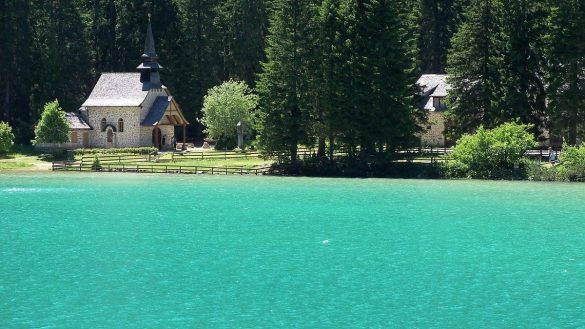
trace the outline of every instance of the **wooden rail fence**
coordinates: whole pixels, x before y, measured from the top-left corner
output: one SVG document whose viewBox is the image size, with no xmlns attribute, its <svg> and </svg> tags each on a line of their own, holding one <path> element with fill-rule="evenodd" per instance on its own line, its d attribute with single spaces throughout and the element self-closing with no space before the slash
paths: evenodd
<svg viewBox="0 0 585 329">
<path fill-rule="evenodd" d="M 101 164 L 96 168 L 92 163 L 74 162 L 52 162 L 52 171 L 79 171 L 122 172 L 147 173 L 167 173 L 190 174 L 200 174 L 223 175 L 237 174 L 242 175 L 263 175 L 269 173 L 270 167 L 249 168 L 239 167 L 220 167 L 204 166 L 182 165 L 135 164 L 126 164 L 122 163 L 114 164 Z"/>
</svg>

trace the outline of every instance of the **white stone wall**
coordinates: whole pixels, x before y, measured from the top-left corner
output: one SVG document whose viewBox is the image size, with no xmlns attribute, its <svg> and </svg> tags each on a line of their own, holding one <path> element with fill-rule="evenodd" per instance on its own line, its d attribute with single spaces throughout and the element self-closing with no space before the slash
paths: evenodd
<svg viewBox="0 0 585 329">
<path fill-rule="evenodd" d="M 39 150 L 64 149 L 73 149 L 85 147 L 83 145 L 83 135 L 84 131 L 90 132 L 88 130 L 74 129 L 70 129 L 69 136 L 69 141 L 65 143 L 36 143 L 35 148 Z M 73 131 L 77 132 L 77 142 L 74 143 L 71 139 Z"/>
<path fill-rule="evenodd" d="M 165 140 L 165 144 L 163 145 L 163 149 L 168 149 L 172 147 L 171 140 L 174 135 L 174 126 L 162 125 L 158 127 L 161 129 L 161 136 L 166 136 Z M 140 140 L 141 146 L 152 146 L 152 132 L 155 127 L 148 127 L 142 126 L 140 132 L 141 137 Z"/>
<path fill-rule="evenodd" d="M 140 140 L 140 107 L 87 107 L 89 125 L 94 128 L 90 133 L 90 147 L 107 147 L 106 143 L 107 131 L 101 131 L 101 121 L 104 117 L 107 123 L 112 125 L 118 129 L 118 120 L 121 118 L 124 122 L 124 128 L 123 132 L 115 131 L 113 141 L 113 147 L 132 147 L 139 146 Z"/>
<path fill-rule="evenodd" d="M 157 96 L 167 96 L 167 93 L 162 89 L 154 89 L 149 92 L 142 105 L 138 107 L 87 107 L 88 124 L 94 129 L 90 131 L 89 140 L 89 147 L 107 147 L 107 131 L 101 131 L 101 120 L 105 117 L 107 124 L 113 125 L 118 131 L 118 121 L 121 117 L 124 121 L 124 128 L 123 132 L 116 131 L 114 135 L 112 147 L 127 147 L 152 146 L 152 131 L 153 127 L 146 127 L 139 125 L 146 117 L 154 101 Z M 166 146 L 170 146 L 170 141 L 174 133 L 174 126 L 160 126 L 162 136 L 166 135 Z"/>
<path fill-rule="evenodd" d="M 428 111 L 428 122 L 422 126 L 423 130 L 419 136 L 421 140 L 421 146 L 445 147 L 445 139 L 444 135 L 445 125 L 444 113 L 436 111 Z"/>
</svg>

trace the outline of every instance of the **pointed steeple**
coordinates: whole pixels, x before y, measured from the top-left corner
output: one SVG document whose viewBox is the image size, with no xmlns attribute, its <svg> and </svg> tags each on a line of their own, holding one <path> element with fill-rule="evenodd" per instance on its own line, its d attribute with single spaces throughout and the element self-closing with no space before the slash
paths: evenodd
<svg viewBox="0 0 585 329">
<path fill-rule="evenodd" d="M 150 13 L 149 16 L 149 21 L 147 29 L 147 32 L 145 40 L 144 53 L 142 56 L 144 57 L 146 56 L 152 58 L 158 58 L 158 57 L 155 50 L 154 38 L 153 36 L 150 18 Z"/>
<path fill-rule="evenodd" d="M 160 76 L 158 71 L 163 68 L 158 62 L 158 55 L 156 54 L 153 34 L 150 19 L 150 12 L 149 15 L 149 21 L 145 41 L 144 52 L 141 57 L 141 64 L 137 68 L 141 73 L 141 81 L 143 84 L 143 90 L 149 90 L 153 88 L 161 88 Z"/>
</svg>

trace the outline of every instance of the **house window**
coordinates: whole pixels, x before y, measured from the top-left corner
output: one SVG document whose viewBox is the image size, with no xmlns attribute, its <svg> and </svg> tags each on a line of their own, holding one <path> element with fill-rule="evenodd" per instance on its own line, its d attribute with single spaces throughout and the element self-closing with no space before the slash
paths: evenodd
<svg viewBox="0 0 585 329">
<path fill-rule="evenodd" d="M 71 142 L 72 143 L 77 143 L 78 141 L 78 136 L 77 131 L 72 131 L 70 136 Z"/>
<path fill-rule="evenodd" d="M 436 108 L 440 108 L 442 105 L 442 100 L 441 102 L 442 97 L 433 97 L 433 106 Z"/>
<path fill-rule="evenodd" d="M 118 121 L 118 132 L 123 132 L 124 130 L 124 123 L 122 118 L 121 117 Z"/>
<path fill-rule="evenodd" d="M 101 121 L 100 127 L 102 132 L 104 132 L 106 128 L 106 123 L 107 123 L 105 118 L 104 117 Z"/>
</svg>

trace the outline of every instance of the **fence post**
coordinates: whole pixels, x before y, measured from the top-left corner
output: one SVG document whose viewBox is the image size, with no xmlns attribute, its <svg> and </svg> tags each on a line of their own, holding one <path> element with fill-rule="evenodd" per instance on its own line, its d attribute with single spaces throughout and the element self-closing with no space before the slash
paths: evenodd
<svg viewBox="0 0 585 329">
<path fill-rule="evenodd" d="M 214 172 L 214 167 L 211 167 L 211 173 L 213 176 Z"/>
</svg>

